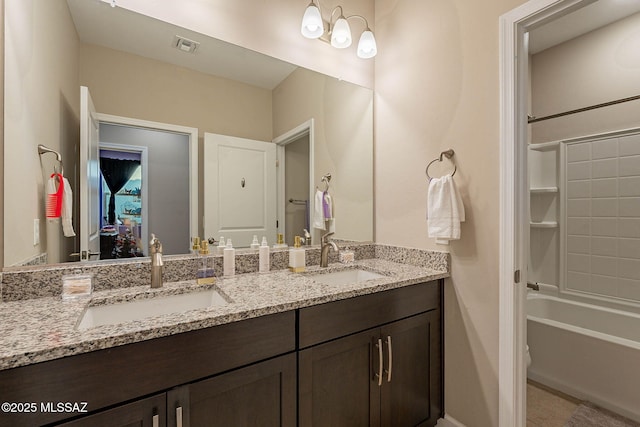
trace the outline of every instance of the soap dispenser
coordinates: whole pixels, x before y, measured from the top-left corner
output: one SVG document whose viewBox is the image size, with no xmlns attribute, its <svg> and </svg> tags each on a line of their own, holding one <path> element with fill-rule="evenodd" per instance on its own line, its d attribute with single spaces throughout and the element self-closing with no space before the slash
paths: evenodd
<svg viewBox="0 0 640 427">
<path fill-rule="evenodd" d="M 261 245 L 259 249 L 259 273 L 267 273 L 270 269 L 270 249 L 267 242 L 266 236 L 263 236 Z"/>
<path fill-rule="evenodd" d="M 277 233 L 277 242 L 273 247 L 274 249 L 278 249 L 287 248 L 288 246 L 284 241 L 284 235 L 281 233 Z"/>
<path fill-rule="evenodd" d="M 289 249 L 289 268 L 292 272 L 297 273 L 305 271 L 305 249 L 301 247 L 301 236 L 295 236 L 294 247 Z"/>
<path fill-rule="evenodd" d="M 231 276 L 235 275 L 235 249 L 233 248 L 231 239 L 227 239 L 226 243 L 226 247 L 224 248 L 223 261 L 223 270 L 224 276 Z"/>
<path fill-rule="evenodd" d="M 201 258 L 201 264 L 197 272 L 197 278 L 196 280 L 197 284 L 215 284 L 215 277 L 214 258 L 209 255 L 209 249 L 207 240 L 202 240 L 200 247 L 199 253 Z"/>
<path fill-rule="evenodd" d="M 200 238 L 198 237 L 193 237 L 192 240 L 192 244 L 191 251 L 190 251 L 192 255 L 196 255 L 199 253 L 200 249 Z"/>
<path fill-rule="evenodd" d="M 253 240 L 250 246 L 250 248 L 255 250 L 258 249 L 259 249 L 260 245 L 259 241 L 258 243 L 258 239 L 257 235 L 254 235 L 253 238 Z"/>
<path fill-rule="evenodd" d="M 163 252 L 162 245 L 158 238 L 152 233 L 152 238 L 150 242 L 151 268 L 151 288 L 158 288 L 162 287 L 163 279 L 163 265 L 162 254 Z"/>
</svg>

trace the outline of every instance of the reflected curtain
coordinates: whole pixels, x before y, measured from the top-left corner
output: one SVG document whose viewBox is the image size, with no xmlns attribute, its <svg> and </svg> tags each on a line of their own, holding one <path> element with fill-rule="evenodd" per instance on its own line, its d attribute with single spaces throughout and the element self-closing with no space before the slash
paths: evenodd
<svg viewBox="0 0 640 427">
<path fill-rule="evenodd" d="M 106 158 L 100 158 L 100 167 L 103 176 L 111 193 L 109 202 L 108 215 L 108 224 L 115 224 L 115 196 L 117 192 L 121 190 L 128 181 L 140 164 L 140 160 L 126 160 Z"/>
</svg>

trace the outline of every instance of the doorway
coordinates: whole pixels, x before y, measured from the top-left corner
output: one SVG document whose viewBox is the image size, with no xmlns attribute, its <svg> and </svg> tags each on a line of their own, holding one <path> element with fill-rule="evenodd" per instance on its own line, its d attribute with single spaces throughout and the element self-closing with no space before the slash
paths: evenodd
<svg viewBox="0 0 640 427">
<path fill-rule="evenodd" d="M 148 232 L 148 148 L 144 147 L 102 143 L 99 152 L 101 174 L 100 193 L 101 231 L 100 236 L 101 252 L 100 259 L 106 259 L 139 257 L 148 255 L 147 242 L 149 241 Z"/>
<path fill-rule="evenodd" d="M 197 188 L 198 179 L 197 154 L 197 129 L 180 126 L 101 114 L 96 114 L 99 122 L 100 148 L 120 152 L 120 161 L 124 161 L 123 152 L 133 157 L 139 154 L 141 163 L 140 178 L 142 184 L 139 188 L 134 179 L 116 195 L 115 224 L 110 224 L 109 218 L 101 215 L 101 224 L 115 226 L 115 230 L 110 228 L 101 232 L 121 235 L 120 226 L 124 232 L 123 244 L 137 256 L 148 253 L 147 245 L 153 232 L 163 244 L 163 254 L 188 254 L 190 246 L 190 237 L 199 235 L 197 216 L 198 207 Z M 101 203 L 108 203 L 110 199 L 101 198 Z M 137 249 L 132 247 L 134 239 Z"/>
<path fill-rule="evenodd" d="M 526 425 L 526 366 L 525 362 L 526 328 L 526 291 L 528 259 L 530 243 L 530 216 L 539 213 L 530 211 L 530 197 L 547 198 L 554 198 L 554 186 L 538 185 L 530 196 L 528 163 L 529 157 L 529 127 L 531 104 L 529 89 L 530 79 L 530 47 L 528 37 L 530 32 L 562 17 L 576 14 L 588 5 L 597 3 L 592 0 L 533 0 L 500 17 L 501 123 L 501 169 L 500 274 L 500 336 L 499 357 L 500 369 L 499 378 L 500 396 L 499 409 L 500 425 Z M 540 228 L 539 235 L 553 230 L 554 222 L 541 215 L 535 227 Z"/>
<path fill-rule="evenodd" d="M 284 234 L 285 241 L 289 246 L 293 246 L 295 235 L 305 237 L 308 233 L 307 239 L 311 239 L 313 231 L 310 227 L 311 213 L 313 207 L 314 141 L 313 131 L 314 127 L 313 118 L 273 140 L 278 146 L 277 156 L 278 160 L 278 232 Z"/>
</svg>

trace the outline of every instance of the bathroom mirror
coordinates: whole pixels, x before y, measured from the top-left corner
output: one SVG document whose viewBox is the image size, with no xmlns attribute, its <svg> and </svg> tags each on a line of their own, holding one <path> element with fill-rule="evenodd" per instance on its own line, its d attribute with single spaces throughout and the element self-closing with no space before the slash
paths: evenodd
<svg viewBox="0 0 640 427">
<path fill-rule="evenodd" d="M 287 140 L 286 136 L 305 123 L 314 145 L 304 161 L 311 157 L 309 167 L 297 175 L 308 174 L 307 191 L 295 199 L 307 200 L 316 186 L 323 188 L 322 175 L 332 173 L 331 190 L 336 209 L 335 237 L 366 242 L 373 238 L 373 97 L 372 90 L 333 78 L 182 28 L 141 15 L 99 0 L 56 0 L 38 1 L 6 0 L 5 5 L 5 162 L 4 267 L 74 261 L 79 250 L 79 238 L 63 237 L 60 225 L 45 218 L 45 183 L 58 164 L 54 154 L 38 155 L 37 145 L 42 144 L 60 153 L 65 173 L 74 192 L 73 222 L 76 234 L 80 234 L 79 186 L 80 86 L 88 87 L 97 112 L 104 115 L 197 129 L 198 167 L 184 175 L 198 183 L 198 235 L 204 235 L 205 193 L 203 157 L 206 133 L 270 142 Z M 129 221 L 122 221 L 127 227 L 136 228 L 135 216 L 145 210 L 135 203 L 137 183 L 122 189 Z M 170 206 L 149 200 L 149 209 L 155 212 L 190 214 L 188 206 Z M 305 212 L 304 204 L 279 207 L 278 232 L 290 214 L 286 208 Z M 190 236 L 188 230 L 181 238 L 180 249 L 169 253 L 188 253 Z M 294 166 L 300 154 L 293 150 L 287 166 Z M 165 176 L 178 176 L 164 164 Z M 163 235 L 150 224 L 148 231 Z M 314 239 L 320 235 L 320 230 L 314 230 Z"/>
</svg>

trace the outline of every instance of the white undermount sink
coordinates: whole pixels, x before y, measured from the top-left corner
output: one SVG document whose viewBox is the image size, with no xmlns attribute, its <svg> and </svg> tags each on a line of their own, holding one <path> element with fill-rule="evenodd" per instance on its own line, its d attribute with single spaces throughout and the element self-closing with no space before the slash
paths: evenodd
<svg viewBox="0 0 640 427">
<path fill-rule="evenodd" d="M 330 285 L 335 285 L 350 284 L 386 277 L 386 276 L 366 270 L 358 269 L 348 269 L 339 271 L 323 273 L 311 274 L 308 276 L 314 281 Z"/>
<path fill-rule="evenodd" d="M 77 326 L 78 330 L 86 330 L 97 326 L 118 324 L 154 316 L 183 312 L 196 309 L 202 309 L 210 307 L 220 307 L 228 304 L 224 297 L 214 289 L 193 292 L 175 295 L 152 297 L 147 299 L 107 305 L 90 306 L 86 310 Z"/>
</svg>

